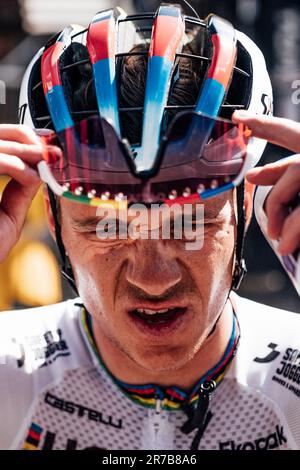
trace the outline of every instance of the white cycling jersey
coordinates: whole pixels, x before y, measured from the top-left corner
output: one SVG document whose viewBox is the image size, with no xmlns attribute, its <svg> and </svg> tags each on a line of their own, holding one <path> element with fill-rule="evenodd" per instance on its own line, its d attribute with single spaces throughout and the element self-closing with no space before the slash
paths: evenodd
<svg viewBox="0 0 300 470">
<path fill-rule="evenodd" d="M 198 384 L 189 396 L 174 386 L 166 390 L 151 384 L 142 386 L 122 384 L 112 377 L 99 358 L 89 328 L 89 317 L 77 299 L 50 306 L 0 314 L 0 449 L 79 449 L 90 448 L 113 449 L 165 449 L 186 450 L 191 448 L 191 444 L 198 430 L 194 428 L 187 432 L 182 427 L 188 420 L 184 402 L 195 408 L 198 399 L 197 388 L 205 379 L 212 378 L 219 384 L 211 396 L 208 422 L 199 444 L 199 449 L 300 449 L 300 318 L 297 314 L 276 309 L 241 298 L 234 294 L 232 298 L 234 303 L 233 327 L 230 342 L 221 360 L 199 380 Z M 240 345 L 235 351 L 240 331 Z"/>
</svg>

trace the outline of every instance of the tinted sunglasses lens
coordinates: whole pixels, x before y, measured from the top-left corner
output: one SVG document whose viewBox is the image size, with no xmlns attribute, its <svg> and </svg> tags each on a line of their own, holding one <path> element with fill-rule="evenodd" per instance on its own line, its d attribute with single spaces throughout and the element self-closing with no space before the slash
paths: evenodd
<svg viewBox="0 0 300 470">
<path fill-rule="evenodd" d="M 139 183 L 139 179 L 135 178 L 130 170 L 126 157 L 131 159 L 130 154 L 119 139 L 111 125 L 106 121 L 96 116 L 81 121 L 73 127 L 49 136 L 42 137 L 45 144 L 44 151 L 44 159 L 47 163 L 52 175 L 57 183 L 67 192 L 77 196 L 86 196 L 91 199 L 102 195 L 103 199 L 107 199 L 109 190 L 112 186 L 114 193 L 119 194 L 126 186 L 133 186 Z M 60 154 L 51 152 L 49 145 L 56 145 L 62 150 Z"/>
<path fill-rule="evenodd" d="M 219 184 L 227 184 L 235 179 L 240 172 L 247 156 L 247 148 L 249 140 L 249 135 L 246 128 L 242 125 L 236 125 L 230 121 L 219 119 L 215 119 L 202 115 L 194 113 L 181 113 L 174 121 L 167 134 L 168 142 L 165 149 L 162 165 L 162 169 L 168 169 L 172 167 L 173 175 L 175 175 L 176 167 L 178 172 L 183 172 L 186 177 L 208 180 L 217 180 Z"/>
<path fill-rule="evenodd" d="M 125 196 L 132 202 L 146 202 L 172 200 L 222 188 L 230 185 L 241 171 L 247 155 L 248 136 L 245 128 L 224 120 L 216 119 L 193 113 L 181 113 L 173 122 L 167 134 L 167 143 L 161 153 L 160 168 L 155 176 L 146 181 L 134 176 L 131 165 L 134 165 L 131 153 L 120 140 L 110 124 L 97 116 L 84 120 L 74 126 L 56 134 L 44 137 L 45 147 L 44 158 L 56 182 L 63 187 L 66 193 L 89 200 L 95 198 L 106 199 L 121 199 Z M 61 154 L 49 151 L 48 145 L 55 145 L 61 148 Z"/>
</svg>

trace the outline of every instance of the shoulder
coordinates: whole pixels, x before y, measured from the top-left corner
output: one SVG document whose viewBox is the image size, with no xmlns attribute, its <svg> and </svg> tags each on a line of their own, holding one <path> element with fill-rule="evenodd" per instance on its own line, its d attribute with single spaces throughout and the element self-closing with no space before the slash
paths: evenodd
<svg viewBox="0 0 300 470">
<path fill-rule="evenodd" d="M 300 314 L 293 312 L 276 308 L 243 298 L 234 294 L 231 298 L 241 329 L 242 345 L 245 348 L 252 351 L 254 350 L 258 355 L 273 347 L 268 344 L 277 344 L 276 348 L 282 350 L 293 345 L 300 350 L 300 339 L 299 335 L 300 321 Z"/>
<path fill-rule="evenodd" d="M 33 327 L 37 331 L 38 329 L 42 329 L 48 324 L 54 323 L 58 321 L 63 317 L 66 317 L 71 320 L 73 318 L 78 314 L 78 310 L 77 303 L 80 299 L 75 299 L 59 303 L 45 306 L 0 312 L 0 335 L 4 334 L 8 329 L 12 329 L 17 334 L 20 332 L 32 332 Z"/>
<path fill-rule="evenodd" d="M 300 322 L 300 314 L 272 307 L 249 300 L 233 294 L 231 298 L 235 312 L 237 316 L 241 331 L 240 352 L 244 359 L 258 364 L 262 364 L 266 367 L 274 361 L 278 362 L 282 355 L 286 355 L 291 356 L 289 352 L 293 352 L 293 358 L 299 354 L 298 361 L 300 367 L 300 338 L 299 334 Z"/>
<path fill-rule="evenodd" d="M 300 322 L 300 314 L 293 312 L 273 307 L 244 298 L 235 294 L 231 294 L 231 298 L 233 302 L 233 306 L 236 307 L 236 312 L 241 323 L 252 325 L 258 321 L 261 325 L 263 329 L 268 325 L 268 331 L 275 331 L 279 330 L 281 334 L 293 334 L 292 328 L 296 325 L 299 326 Z M 282 331 L 281 327 L 284 324 L 286 328 Z"/>
<path fill-rule="evenodd" d="M 86 348 L 83 342 L 79 324 L 81 307 L 80 304 L 80 299 L 76 299 L 48 306 L 4 312 L 0 313 L 0 353 L 1 361 L 7 364 L 15 359 L 16 363 L 19 368 L 23 367 L 29 373 L 42 366 L 49 365 L 55 362 L 58 357 L 72 358 L 72 363 L 79 362 L 86 356 Z"/>
<path fill-rule="evenodd" d="M 91 357 L 85 344 L 80 327 L 80 315 L 82 307 L 76 304 L 79 299 L 48 306 L 16 311 L 0 312 L 0 383 L 1 397 L 0 410 L 1 414 L 0 431 L 0 448 L 8 449 L 27 418 L 33 404 L 41 392 L 54 383 L 59 383 L 67 373 L 80 368 L 91 367 Z"/>
<path fill-rule="evenodd" d="M 232 298 L 233 304 L 240 326 L 241 340 L 231 373 L 239 383 L 244 385 L 249 389 L 255 390 L 262 397 L 270 403 L 288 424 L 289 428 L 297 443 L 297 447 L 300 448 L 300 334 L 300 314 L 275 308 L 245 299 L 234 294 Z"/>
</svg>

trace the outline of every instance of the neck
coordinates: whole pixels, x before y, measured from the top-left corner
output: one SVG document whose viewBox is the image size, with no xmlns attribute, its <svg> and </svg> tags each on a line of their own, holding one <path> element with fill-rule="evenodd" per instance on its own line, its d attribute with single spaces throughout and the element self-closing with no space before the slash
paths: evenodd
<svg viewBox="0 0 300 470">
<path fill-rule="evenodd" d="M 143 385 L 152 383 L 162 387 L 175 386 L 183 390 L 190 390 L 206 372 L 215 366 L 222 357 L 225 351 L 231 336 L 233 319 L 232 314 L 232 306 L 228 299 L 214 330 L 191 360 L 181 368 L 164 372 L 158 372 L 146 370 L 137 365 L 134 361 L 118 348 L 104 335 L 97 322 L 93 322 L 93 332 L 97 348 L 105 365 L 112 375 L 117 379 L 128 384 L 136 384 Z"/>
</svg>

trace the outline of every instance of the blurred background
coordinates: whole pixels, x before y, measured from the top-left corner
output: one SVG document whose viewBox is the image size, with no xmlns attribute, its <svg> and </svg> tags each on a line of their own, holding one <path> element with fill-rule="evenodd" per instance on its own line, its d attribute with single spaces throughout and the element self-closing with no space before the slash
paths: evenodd
<svg viewBox="0 0 300 470">
<path fill-rule="evenodd" d="M 154 11 L 160 2 L 155 0 L 60 0 L 0 0 L 0 123 L 17 123 L 18 95 L 21 81 L 25 68 L 37 50 L 44 44 L 50 36 L 69 23 L 88 24 L 91 18 L 97 11 L 117 5 L 122 6 L 128 13 Z M 274 114 L 300 121 L 300 105 L 292 103 L 293 83 L 298 79 L 300 87 L 300 0 L 190 0 L 193 6 L 201 17 L 213 12 L 225 17 L 254 40 L 264 53 L 274 86 Z M 0 310 L 29 306 L 48 304 L 74 295 L 66 283 L 60 279 L 58 256 L 55 245 L 49 236 L 45 216 L 42 192 L 40 192 L 34 201 L 28 216 L 21 240 L 4 263 L 0 264 Z M 289 280 L 260 231 L 254 219 L 247 237 L 246 250 L 246 258 L 249 272 L 239 291 L 241 295 L 267 304 L 300 312 L 300 304 L 299 299 Z M 289 153 L 269 144 L 263 158 L 265 162 L 276 160 Z M 0 194 L 7 181 L 2 177 L 0 181 Z M 186 8 L 185 13 L 192 14 Z"/>
</svg>

